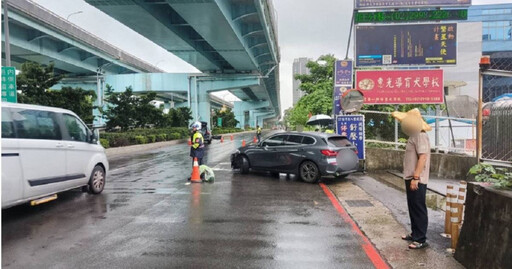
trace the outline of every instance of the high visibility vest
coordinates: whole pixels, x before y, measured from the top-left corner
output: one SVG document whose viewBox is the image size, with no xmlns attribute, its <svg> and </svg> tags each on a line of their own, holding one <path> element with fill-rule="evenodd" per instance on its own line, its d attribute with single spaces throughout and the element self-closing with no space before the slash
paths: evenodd
<svg viewBox="0 0 512 269">
<path fill-rule="evenodd" d="M 194 149 L 198 149 L 199 147 L 203 147 L 204 140 L 202 135 L 201 132 L 197 131 L 193 134 L 192 141 L 193 142 L 192 146 Z"/>
<path fill-rule="evenodd" d="M 257 134 L 261 134 L 262 132 L 262 130 L 260 126 L 257 130 Z"/>
<path fill-rule="evenodd" d="M 328 129 L 324 131 L 326 132 L 324 133 L 330 134 L 334 134 L 334 130 L 330 129 Z"/>
</svg>

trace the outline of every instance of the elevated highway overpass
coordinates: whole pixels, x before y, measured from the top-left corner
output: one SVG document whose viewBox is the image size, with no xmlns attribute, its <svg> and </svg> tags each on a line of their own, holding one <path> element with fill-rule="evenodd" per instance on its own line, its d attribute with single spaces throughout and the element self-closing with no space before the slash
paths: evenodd
<svg viewBox="0 0 512 269">
<path fill-rule="evenodd" d="M 19 69 L 22 63 L 29 61 L 45 64 L 54 63 L 56 72 L 65 74 L 66 78 L 56 87 L 71 86 L 97 90 L 98 96 L 102 96 L 107 83 L 120 92 L 130 85 L 137 92 L 157 91 L 159 98 L 169 104 L 191 107 L 195 119 L 210 121 L 211 109 L 231 104 L 213 97 L 212 92 L 228 90 L 241 100 L 234 103 L 234 112 L 241 126 L 262 124 L 263 120 L 278 117 L 280 109 L 278 74 L 279 54 L 274 10 L 270 2 L 265 0 L 255 1 L 238 0 L 222 1 L 193 1 L 117 0 L 87 1 L 204 72 L 197 74 L 170 74 L 109 44 L 98 37 L 74 25 L 48 10 L 28 0 L 7 0 L 9 13 L 11 56 L 13 65 Z M 102 106 L 100 97 L 98 101 Z"/>
<path fill-rule="evenodd" d="M 276 15 L 270 0 L 207 0 L 195 1 L 173 0 L 84 0 L 199 69 L 203 74 L 188 74 L 179 84 L 188 84 L 187 89 L 195 119 L 210 121 L 210 106 L 208 102 L 208 93 L 224 90 L 229 90 L 242 101 L 235 103 L 235 113 L 242 126 L 260 124 L 266 119 L 278 117 L 280 111 L 278 66 L 280 60 L 277 36 Z M 164 84 L 176 83 L 175 76 L 172 80 L 169 76 L 163 75 L 157 79 L 170 79 Z M 125 85 L 126 81 L 118 81 L 120 86 Z"/>
<path fill-rule="evenodd" d="M 78 27 L 48 10 L 28 0 L 7 0 L 10 32 L 11 64 L 20 70 L 22 63 L 29 61 L 44 64 L 54 63 L 56 72 L 70 76 L 82 76 L 95 75 L 99 72 L 104 75 L 138 73 L 144 72 L 157 73 L 164 71 L 155 66 L 127 53 L 96 36 Z M 5 65 L 5 53 L 2 49 L 2 65 Z M 5 46 L 5 37 L 2 31 L 2 45 Z"/>
</svg>

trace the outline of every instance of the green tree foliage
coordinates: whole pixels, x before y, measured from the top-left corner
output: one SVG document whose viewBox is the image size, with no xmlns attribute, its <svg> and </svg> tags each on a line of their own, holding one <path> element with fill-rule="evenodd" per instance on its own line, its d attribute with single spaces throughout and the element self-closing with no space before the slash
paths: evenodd
<svg viewBox="0 0 512 269">
<path fill-rule="evenodd" d="M 215 112 L 212 120 L 212 124 L 217 127 L 228 128 L 234 128 L 239 122 L 239 121 L 235 119 L 235 116 L 231 108 L 230 109 L 229 107 L 222 110 L 215 110 Z M 217 126 L 217 124 L 218 118 L 222 118 L 222 126 Z"/>
<path fill-rule="evenodd" d="M 182 107 L 178 108 L 171 108 L 168 113 L 163 115 L 162 121 L 158 124 L 161 127 L 188 127 L 188 123 L 193 119 L 191 110 L 187 107 Z"/>
<path fill-rule="evenodd" d="M 130 128 L 142 128 L 162 122 L 163 115 L 162 111 L 151 103 L 156 97 L 156 93 L 149 93 L 135 96 L 131 87 L 127 87 L 124 92 L 116 92 L 110 85 L 106 85 L 106 96 L 107 108 L 104 112 L 104 116 L 107 121 L 107 129 L 113 129 L 119 126 L 124 132 Z"/>
<path fill-rule="evenodd" d="M 64 87 L 60 90 L 54 90 L 47 92 L 50 97 L 51 102 L 47 105 L 55 107 L 59 107 L 71 110 L 79 116 L 84 122 L 88 124 L 92 124 L 94 120 L 93 109 L 97 107 L 92 104 L 97 99 L 95 91 L 91 90 L 85 90 L 80 88 Z"/>
<path fill-rule="evenodd" d="M 43 66 L 37 63 L 31 62 L 26 62 L 22 64 L 21 71 L 16 77 L 18 88 L 21 92 L 18 97 L 18 101 L 21 103 L 34 104 L 46 105 L 50 103 L 52 98 L 47 93 L 51 87 L 58 83 L 63 77 L 62 75 L 56 75 L 54 72 L 54 64 L 52 63 L 47 66 Z"/>
<path fill-rule="evenodd" d="M 106 96 L 107 108 L 104 112 L 104 116 L 107 121 L 107 129 L 111 130 L 119 127 L 123 131 L 133 128 L 143 128 L 157 126 L 162 128 L 171 127 L 187 127 L 189 122 L 192 118 L 190 109 L 186 107 L 177 108 L 170 109 L 168 113 L 164 114 L 162 108 L 155 107 L 152 103 L 156 98 L 156 93 L 152 92 L 140 95 L 134 95 L 133 91 L 131 87 L 127 87 L 124 92 L 115 92 L 111 85 L 106 85 Z"/>
<path fill-rule="evenodd" d="M 300 99 L 296 105 L 285 114 L 285 120 L 289 126 L 305 125 L 308 119 L 308 114 L 332 114 L 333 92 L 333 68 L 336 58 L 332 55 L 324 55 L 319 57 L 317 61 L 311 61 L 306 64 L 310 71 L 310 74 L 295 75 L 295 79 L 301 81 L 300 90 L 305 91 L 305 95 Z"/>
<path fill-rule="evenodd" d="M 85 90 L 81 88 L 64 87 L 60 90 L 51 90 L 50 88 L 59 82 L 64 77 L 54 73 L 54 67 L 53 63 L 47 66 L 43 66 L 37 63 L 31 62 L 27 62 L 22 65 L 20 74 L 17 77 L 18 90 L 22 90 L 17 99 L 21 103 L 34 104 L 46 106 L 57 107 L 68 109 L 76 113 L 86 123 L 90 124 L 94 121 L 93 110 L 96 107 L 92 104 L 96 99 L 96 93 L 92 90 Z"/>
</svg>

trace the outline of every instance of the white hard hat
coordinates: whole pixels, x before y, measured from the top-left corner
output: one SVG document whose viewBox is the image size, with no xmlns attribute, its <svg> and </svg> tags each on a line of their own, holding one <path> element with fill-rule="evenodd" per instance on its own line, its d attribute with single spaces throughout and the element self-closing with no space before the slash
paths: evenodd
<svg viewBox="0 0 512 269">
<path fill-rule="evenodd" d="M 201 129 L 201 123 L 199 122 L 194 122 L 191 126 L 192 129 Z"/>
</svg>

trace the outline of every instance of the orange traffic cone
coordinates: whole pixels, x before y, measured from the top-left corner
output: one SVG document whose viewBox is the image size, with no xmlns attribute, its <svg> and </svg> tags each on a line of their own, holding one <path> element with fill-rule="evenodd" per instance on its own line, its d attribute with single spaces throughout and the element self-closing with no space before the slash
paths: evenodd
<svg viewBox="0 0 512 269">
<path fill-rule="evenodd" d="M 224 139 L 222 135 L 220 141 L 222 144 L 224 141 Z"/>
<path fill-rule="evenodd" d="M 188 144 L 189 146 L 192 145 L 192 141 L 190 140 L 188 140 Z"/>
<path fill-rule="evenodd" d="M 246 145 L 245 139 L 243 139 L 242 142 L 242 147 L 245 147 Z"/>
<path fill-rule="evenodd" d="M 230 137 L 231 141 L 235 140 L 234 139 L 234 136 L 232 134 Z"/>
<path fill-rule="evenodd" d="M 253 143 L 257 143 L 257 138 L 258 137 L 254 136 L 253 141 Z"/>
<path fill-rule="evenodd" d="M 201 183 L 202 181 L 200 177 L 200 173 L 199 168 L 197 157 L 194 157 L 193 168 L 192 167 L 191 182 L 194 183 Z"/>
</svg>

